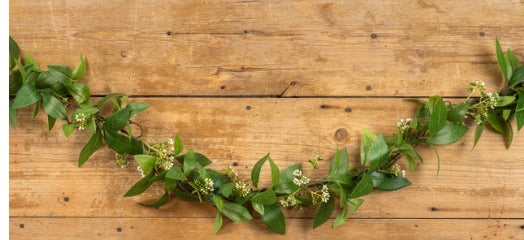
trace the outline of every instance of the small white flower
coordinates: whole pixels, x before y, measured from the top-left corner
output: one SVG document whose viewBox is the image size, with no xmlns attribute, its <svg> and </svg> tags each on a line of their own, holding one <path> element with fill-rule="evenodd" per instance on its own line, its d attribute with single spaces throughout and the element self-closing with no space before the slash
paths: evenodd
<svg viewBox="0 0 524 240">
<path fill-rule="evenodd" d="M 409 126 L 412 120 L 411 118 L 406 118 L 408 119 L 403 120 L 405 119 L 400 119 L 400 121 L 395 125 L 403 131 L 406 130 Z"/>
<path fill-rule="evenodd" d="M 403 168 L 402 173 L 402 177 L 404 177 L 405 179 L 406 173 L 406 172 Z"/>
<path fill-rule="evenodd" d="M 251 191 L 250 186 L 244 182 L 236 182 L 234 188 L 235 191 L 239 196 L 244 197 L 248 195 Z"/>
<path fill-rule="evenodd" d="M 171 139 L 168 139 L 167 143 L 170 145 L 174 145 L 174 141 L 171 137 Z"/>
<path fill-rule="evenodd" d="M 206 195 L 214 190 L 214 183 L 212 179 L 210 178 L 206 178 L 205 177 L 203 186 L 198 190 L 205 195 Z"/>
<path fill-rule="evenodd" d="M 297 169 L 293 171 L 293 175 L 296 177 L 293 179 L 293 183 L 298 186 L 302 186 L 306 185 L 310 182 L 310 178 L 307 178 L 309 177 L 303 175 L 302 171 L 299 169 Z"/>
<path fill-rule="evenodd" d="M 137 166 L 137 171 L 142 175 L 140 176 L 145 177 L 145 175 L 143 169 L 139 166 Z"/>
<path fill-rule="evenodd" d="M 329 190 L 327 186 L 328 185 L 323 185 L 322 189 L 321 190 L 321 194 L 320 198 L 321 202 L 322 202 L 326 203 L 330 198 Z"/>
<path fill-rule="evenodd" d="M 293 171 L 293 175 L 297 177 L 303 176 L 302 175 L 302 171 L 299 169 L 297 169 Z"/>
</svg>

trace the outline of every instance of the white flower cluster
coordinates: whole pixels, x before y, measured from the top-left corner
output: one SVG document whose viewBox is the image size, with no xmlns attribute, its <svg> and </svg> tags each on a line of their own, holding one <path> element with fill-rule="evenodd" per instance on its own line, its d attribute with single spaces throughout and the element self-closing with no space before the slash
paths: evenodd
<svg viewBox="0 0 524 240">
<path fill-rule="evenodd" d="M 396 163 L 392 166 L 391 170 L 394 175 L 397 176 L 398 176 L 400 173 L 402 177 L 405 177 L 406 176 L 406 172 L 403 168 L 402 170 L 400 166 L 398 163 Z"/>
<path fill-rule="evenodd" d="M 411 118 L 406 118 L 408 119 L 403 120 L 405 119 L 400 119 L 400 121 L 395 125 L 403 131 L 406 130 L 409 126 L 412 120 Z"/>
<path fill-rule="evenodd" d="M 170 145 L 174 145 L 174 141 L 171 137 L 171 139 L 168 139 L 167 144 Z"/>
<path fill-rule="evenodd" d="M 237 181 L 238 177 L 238 173 L 230 166 L 229 166 L 224 173 L 224 174 L 230 178 L 230 180 L 234 182 Z"/>
<path fill-rule="evenodd" d="M 476 80 L 478 81 L 474 81 L 470 83 L 471 86 L 476 87 L 480 89 L 484 89 L 485 85 L 486 84 L 482 81 Z"/>
<path fill-rule="evenodd" d="M 296 177 L 293 179 L 293 183 L 298 186 L 302 186 L 306 185 L 310 182 L 310 178 L 306 176 L 305 177 L 300 169 L 297 169 L 293 171 L 293 175 Z"/>
<path fill-rule="evenodd" d="M 281 206 L 286 207 L 297 207 L 299 206 L 299 202 L 294 195 L 289 195 L 280 200 L 280 202 Z"/>
<path fill-rule="evenodd" d="M 140 166 L 137 166 L 137 171 L 140 173 L 141 177 L 145 177 L 145 174 L 143 170 Z"/>
<path fill-rule="evenodd" d="M 500 97 L 498 93 L 494 93 L 494 94 L 490 92 L 491 93 L 487 93 L 486 96 L 487 106 L 494 110 L 495 107 L 497 102 L 499 101 Z"/>
<path fill-rule="evenodd" d="M 115 153 L 115 158 L 116 162 L 119 167 L 124 168 L 128 166 L 130 162 L 129 162 L 127 154 L 123 154 Z"/>
<path fill-rule="evenodd" d="M 248 195 L 251 191 L 249 184 L 247 184 L 244 182 L 236 182 L 234 186 L 234 190 L 239 196 L 244 197 Z"/>
<path fill-rule="evenodd" d="M 204 183 L 199 190 L 202 194 L 206 195 L 214 190 L 214 183 L 212 179 L 210 178 L 205 178 L 204 181 Z"/>
<path fill-rule="evenodd" d="M 330 195 L 329 190 L 327 186 L 328 185 L 323 185 L 322 189 L 321 190 L 320 201 L 325 203 L 330 199 Z"/>
<path fill-rule="evenodd" d="M 78 129 L 81 130 L 85 129 L 86 128 L 88 124 L 87 125 L 88 120 L 88 116 L 87 116 L 83 113 L 78 113 L 80 114 L 76 114 L 74 118 L 74 122 L 78 124 Z"/>
</svg>

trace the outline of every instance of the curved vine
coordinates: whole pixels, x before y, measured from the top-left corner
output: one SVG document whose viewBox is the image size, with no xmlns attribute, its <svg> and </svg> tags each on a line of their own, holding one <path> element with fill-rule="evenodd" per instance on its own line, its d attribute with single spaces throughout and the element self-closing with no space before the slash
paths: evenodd
<svg viewBox="0 0 524 240">
<path fill-rule="evenodd" d="M 121 167 L 128 167 L 132 155 L 137 164 L 142 177 L 124 196 L 129 197 L 144 193 L 154 182 L 162 182 L 165 193 L 157 200 L 143 205 L 158 208 L 167 203 L 170 195 L 180 199 L 207 202 L 217 209 L 214 232 L 218 232 L 222 225 L 224 216 L 235 222 L 251 220 L 254 213 L 258 214 L 267 226 L 276 233 L 285 234 L 286 228 L 284 216 L 280 207 L 298 209 L 311 205 L 318 205 L 313 227 L 318 227 L 329 219 L 337 205 L 341 210 L 332 226 L 337 227 L 345 223 L 350 213 L 356 211 L 364 201 L 361 197 L 376 189 L 390 191 L 405 187 L 411 184 L 405 177 L 405 172 L 398 163 L 402 158 L 406 160 L 409 171 L 414 171 L 417 162 L 424 162 L 414 147 L 425 144 L 432 147 L 439 158 L 434 146 L 454 143 L 462 138 L 468 130 L 465 122 L 474 122 L 476 127 L 474 141 L 476 146 L 486 125 L 504 136 L 507 148 L 511 145 L 513 135 L 512 122 L 515 118 L 518 131 L 524 126 L 524 68 L 514 53 L 508 49 L 505 53 L 496 40 L 496 55 L 506 86 L 497 93 L 488 93 L 482 81 L 472 82 L 468 89 L 469 95 L 463 103 L 453 104 L 445 101 L 439 96 L 433 96 L 426 100 L 417 99 L 419 106 L 413 118 L 400 120 L 396 125 L 397 134 L 385 136 L 363 129 L 360 150 L 360 166 L 348 169 L 349 157 L 346 148 L 336 150 L 326 177 L 312 180 L 310 173 L 318 168 L 318 162 L 324 160 L 320 155 L 307 160 L 311 171 L 303 172 L 301 164 L 295 164 L 281 171 L 268 153 L 253 166 L 250 180 L 241 180 L 235 170 L 231 167 L 221 172 L 206 167 L 212 163 L 206 156 L 190 149 L 183 153 L 184 146 L 178 135 L 163 142 L 150 142 L 140 139 L 142 132 L 136 137 L 131 130 L 131 125 L 142 126 L 130 119 L 148 109 L 149 104 L 137 102 L 126 103 L 128 96 L 121 94 L 111 94 L 106 96 L 95 105 L 90 99 L 90 89 L 84 84 L 78 82 L 87 71 L 83 55 L 73 71 L 68 66 L 50 65 L 44 71 L 28 53 L 21 56 L 19 46 L 10 38 L 9 92 L 11 96 L 9 106 L 10 125 L 16 126 L 18 109 L 32 105 L 34 117 L 42 108 L 48 116 L 49 131 L 53 128 L 57 119 L 65 121 L 61 128 L 67 138 L 75 131 L 87 130 L 93 134 L 79 154 L 78 166 L 82 166 L 96 150 L 106 143 L 115 153 L 116 164 Z M 264 188 L 259 186 L 259 178 L 262 167 L 267 161 L 270 166 L 272 185 Z M 112 104 L 112 113 L 104 115 L 99 111 L 103 106 Z M 68 114 L 67 108 L 73 109 L 72 114 Z M 338 205 L 334 202 L 339 197 Z"/>
</svg>

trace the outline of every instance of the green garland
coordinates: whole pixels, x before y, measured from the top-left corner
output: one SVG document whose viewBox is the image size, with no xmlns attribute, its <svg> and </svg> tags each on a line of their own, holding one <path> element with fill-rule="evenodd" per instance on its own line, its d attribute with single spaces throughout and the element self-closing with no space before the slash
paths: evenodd
<svg viewBox="0 0 524 240">
<path fill-rule="evenodd" d="M 474 142 L 476 146 L 486 124 L 504 136 L 507 148 L 511 145 L 513 134 L 511 122 L 515 119 L 519 130 L 524 126 L 524 68 L 514 53 L 510 50 L 503 52 L 497 40 L 496 45 L 497 58 L 506 87 L 497 93 L 486 93 L 483 81 L 471 82 L 467 100 L 458 104 L 447 103 L 439 96 L 431 96 L 428 101 L 418 100 L 419 106 L 413 118 L 399 121 L 396 126 L 397 134 L 390 136 L 377 135 L 363 128 L 360 149 L 360 166 L 348 170 L 349 158 L 346 148 L 337 150 L 330 164 L 328 176 L 312 181 L 302 170 L 302 164 L 293 165 L 281 171 L 268 154 L 259 160 L 252 169 L 250 181 L 240 179 L 234 169 L 230 167 L 222 173 L 205 167 L 212 163 L 207 157 L 190 149 L 183 154 L 183 144 L 178 135 L 164 142 L 153 143 L 142 140 L 132 134 L 131 125 L 141 126 L 129 119 L 146 110 L 150 105 L 133 101 L 126 105 L 127 96 L 122 94 L 111 94 L 106 96 L 95 105 L 90 101 L 90 90 L 86 85 L 78 82 L 87 70 L 83 55 L 73 71 L 67 66 L 49 65 L 47 71 L 41 70 L 35 60 L 28 53 L 21 57 L 18 44 L 10 37 L 10 81 L 9 92 L 14 98 L 9 100 L 10 125 L 16 127 L 17 109 L 34 105 L 33 117 L 42 109 L 47 113 L 50 131 L 58 118 L 64 120 L 63 131 L 68 138 L 76 129 L 90 131 L 92 136 L 80 153 L 78 164 L 82 166 L 95 151 L 105 142 L 115 153 L 117 166 L 128 167 L 131 154 L 136 161 L 143 178 L 133 185 L 125 195 L 127 197 L 139 195 L 145 191 L 155 182 L 162 182 L 165 193 L 157 200 L 143 205 L 158 208 L 167 203 L 170 195 L 180 199 L 207 202 L 217 209 L 214 232 L 218 232 L 223 224 L 223 215 L 235 222 L 252 220 L 252 214 L 256 212 L 270 229 L 283 235 L 286 230 L 285 219 L 280 207 L 298 209 L 311 205 L 318 205 L 313 226 L 318 227 L 329 219 L 337 205 L 341 210 L 332 227 L 337 227 L 345 223 L 350 213 L 356 211 L 364 201 L 361 197 L 375 189 L 386 190 L 396 190 L 411 184 L 397 162 L 404 156 L 410 171 L 415 171 L 416 163 L 424 161 L 414 148 L 420 145 L 430 145 L 436 151 L 434 146 L 454 143 L 462 138 L 468 130 L 465 123 L 466 118 L 473 118 L 476 126 Z M 259 187 L 259 178 L 262 167 L 268 161 L 271 171 L 272 185 L 266 188 Z M 318 156 L 308 160 L 312 173 L 323 158 Z M 112 112 L 105 117 L 98 110 L 108 103 L 112 103 Z M 74 109 L 70 117 L 67 111 L 68 107 Z M 336 205 L 335 198 L 340 198 Z"/>
</svg>

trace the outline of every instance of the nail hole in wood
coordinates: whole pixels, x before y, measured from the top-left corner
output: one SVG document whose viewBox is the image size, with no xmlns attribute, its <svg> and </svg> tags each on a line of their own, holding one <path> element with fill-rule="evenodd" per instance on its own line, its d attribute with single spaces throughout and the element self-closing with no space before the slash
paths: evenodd
<svg viewBox="0 0 524 240">
<path fill-rule="evenodd" d="M 24 228 L 26 226 L 24 224 L 20 224 L 19 226 L 20 228 Z"/>
<path fill-rule="evenodd" d="M 223 84 L 220 88 L 221 90 L 222 88 L 222 90 L 226 88 L 225 84 L 224 86 Z"/>
<path fill-rule="evenodd" d="M 296 81 L 291 81 L 290 84 L 290 86 L 292 86 L 296 85 Z"/>
<path fill-rule="evenodd" d="M 368 90 L 368 91 L 372 89 L 372 87 L 370 86 L 366 86 L 366 90 Z"/>
<path fill-rule="evenodd" d="M 375 33 L 373 33 L 369 36 L 373 39 L 377 38 L 377 34 Z"/>
<path fill-rule="evenodd" d="M 120 57 L 127 57 L 128 55 L 129 54 L 125 51 L 122 51 L 120 55 L 122 56 Z"/>
<path fill-rule="evenodd" d="M 250 107 L 249 105 L 245 107 L 246 110 L 250 110 L 251 109 L 251 105 Z"/>
<path fill-rule="evenodd" d="M 117 227 L 119 228 L 116 228 L 117 233 L 118 232 L 122 232 L 122 228 L 121 227 Z"/>
<path fill-rule="evenodd" d="M 69 197 L 64 197 L 63 201 L 64 199 L 64 202 L 69 202 L 70 198 L 69 200 Z"/>
<path fill-rule="evenodd" d="M 346 112 L 350 112 L 353 110 L 351 108 L 347 107 L 347 109 L 346 107 L 344 111 Z"/>
<path fill-rule="evenodd" d="M 168 31 L 167 30 L 166 35 L 171 36 L 173 33 L 174 32 Z"/>
<path fill-rule="evenodd" d="M 234 167 L 238 166 L 238 162 L 234 162 L 233 161 L 232 166 L 236 166 Z"/>
<path fill-rule="evenodd" d="M 430 210 L 433 211 L 437 211 L 439 210 L 435 207 L 431 207 Z"/>
<path fill-rule="evenodd" d="M 485 33 L 483 32 L 479 32 L 479 36 L 483 37 L 484 35 L 485 37 Z"/>
</svg>

